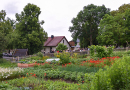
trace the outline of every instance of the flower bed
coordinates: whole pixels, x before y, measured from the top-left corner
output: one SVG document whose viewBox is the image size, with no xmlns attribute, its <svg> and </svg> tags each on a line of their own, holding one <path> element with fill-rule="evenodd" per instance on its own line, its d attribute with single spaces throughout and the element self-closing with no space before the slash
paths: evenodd
<svg viewBox="0 0 130 90">
<path fill-rule="evenodd" d="M 84 66 L 89 66 L 94 67 L 92 66 L 99 67 L 103 67 L 107 65 L 109 66 L 113 64 L 115 62 L 115 58 L 116 59 L 120 58 L 117 56 L 113 57 L 105 57 L 97 60 L 93 60 L 93 59 L 87 61 L 83 61 L 82 64 L 79 65 Z"/>
<path fill-rule="evenodd" d="M 13 68 L 15 69 L 7 68 L 1 68 L 0 66 L 0 80 L 4 80 L 8 78 L 11 78 L 19 76 L 19 75 L 23 70 L 24 69 L 18 68 Z"/>
</svg>

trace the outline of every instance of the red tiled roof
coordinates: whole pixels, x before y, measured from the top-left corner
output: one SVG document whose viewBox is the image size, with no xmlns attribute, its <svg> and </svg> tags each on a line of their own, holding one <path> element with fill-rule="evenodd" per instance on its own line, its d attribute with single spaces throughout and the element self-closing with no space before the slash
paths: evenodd
<svg viewBox="0 0 130 90">
<path fill-rule="evenodd" d="M 65 39 L 65 36 L 54 36 L 53 38 L 49 37 L 48 38 L 46 42 L 45 41 L 44 46 L 57 46 L 58 44 L 58 42 L 59 44 L 64 37 Z"/>
</svg>

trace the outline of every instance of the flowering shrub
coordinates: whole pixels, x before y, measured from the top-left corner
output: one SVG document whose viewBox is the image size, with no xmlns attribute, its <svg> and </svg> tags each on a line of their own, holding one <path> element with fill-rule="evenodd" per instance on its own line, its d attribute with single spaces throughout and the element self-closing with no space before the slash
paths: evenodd
<svg viewBox="0 0 130 90">
<path fill-rule="evenodd" d="M 0 80 L 5 80 L 3 79 L 11 78 L 19 76 L 19 75 L 23 70 L 24 69 L 18 68 L 13 68 L 15 69 L 7 68 L 1 68 L 0 66 Z"/>
<path fill-rule="evenodd" d="M 61 52 L 60 59 L 60 63 L 63 64 L 70 63 L 70 54 L 67 52 L 63 52 L 62 54 Z"/>
<path fill-rule="evenodd" d="M 54 53 L 54 56 L 58 58 L 60 58 L 61 53 L 57 52 L 58 53 Z"/>
<path fill-rule="evenodd" d="M 130 78 L 130 58 L 129 56 L 125 56 L 125 57 L 119 59 L 115 61 L 115 62 L 111 67 L 111 68 L 107 66 L 105 67 L 106 69 L 106 71 L 104 71 L 101 69 L 96 73 L 94 77 L 95 79 L 92 80 L 92 83 L 91 88 L 93 88 L 93 90 L 130 90 L 130 82 L 129 84 Z"/>
<path fill-rule="evenodd" d="M 96 60 L 94 60 L 92 59 L 87 61 L 83 61 L 81 65 L 84 66 L 89 66 L 94 67 L 92 66 L 99 67 L 104 67 L 105 65 L 109 65 L 109 66 L 115 62 L 113 61 L 117 58 L 118 59 L 120 57 L 116 56 L 114 57 L 108 57 L 104 58 L 106 57 Z"/>
</svg>

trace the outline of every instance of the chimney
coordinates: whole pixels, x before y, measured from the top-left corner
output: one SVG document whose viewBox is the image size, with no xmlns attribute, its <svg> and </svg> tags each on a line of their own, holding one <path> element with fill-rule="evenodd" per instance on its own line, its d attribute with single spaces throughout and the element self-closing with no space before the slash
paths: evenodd
<svg viewBox="0 0 130 90">
<path fill-rule="evenodd" d="M 54 35 L 51 35 L 51 38 L 54 38 Z"/>
</svg>

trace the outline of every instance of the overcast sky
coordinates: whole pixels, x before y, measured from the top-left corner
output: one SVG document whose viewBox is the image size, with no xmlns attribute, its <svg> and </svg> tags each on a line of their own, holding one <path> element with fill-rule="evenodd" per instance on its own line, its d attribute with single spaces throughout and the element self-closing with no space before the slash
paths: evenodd
<svg viewBox="0 0 130 90">
<path fill-rule="evenodd" d="M 18 13 L 20 14 L 24 7 L 29 3 L 37 5 L 41 9 L 41 13 L 39 17 L 39 20 L 44 20 L 45 22 L 42 27 L 44 28 L 44 29 L 48 34 L 48 36 L 54 35 L 55 36 L 64 36 L 66 37 L 68 41 L 72 40 L 71 33 L 67 30 L 69 30 L 69 26 L 72 26 L 71 22 L 72 18 L 77 16 L 78 12 L 81 10 L 83 10 L 83 7 L 88 5 L 91 4 L 97 5 L 100 6 L 104 4 L 107 7 L 105 8 L 110 8 L 112 10 L 117 10 L 121 5 L 130 3 L 130 0 L 0 0 L 0 10 L 5 10 L 7 14 L 7 17 L 11 17 L 10 18 L 15 20 L 15 14 Z"/>
</svg>

